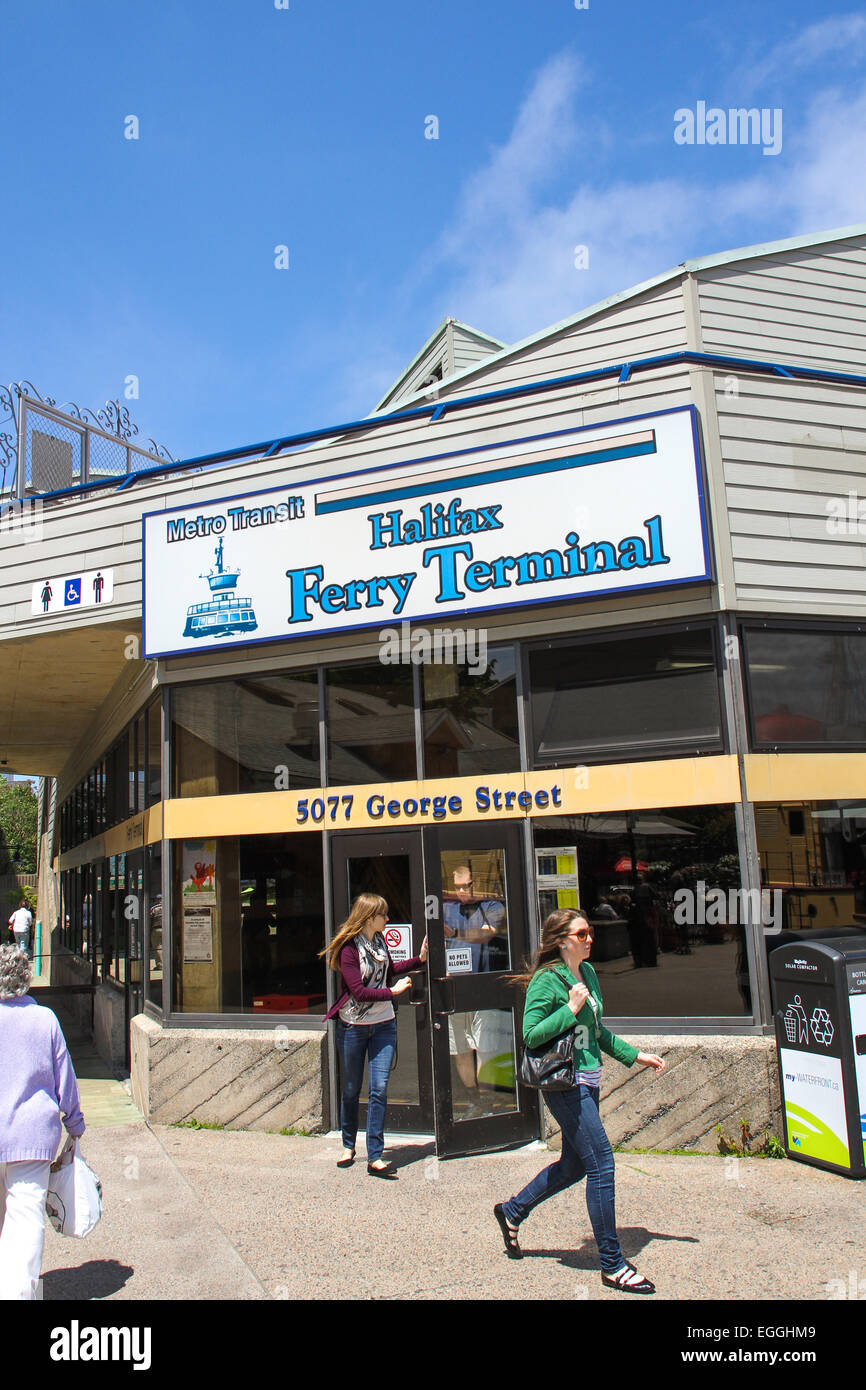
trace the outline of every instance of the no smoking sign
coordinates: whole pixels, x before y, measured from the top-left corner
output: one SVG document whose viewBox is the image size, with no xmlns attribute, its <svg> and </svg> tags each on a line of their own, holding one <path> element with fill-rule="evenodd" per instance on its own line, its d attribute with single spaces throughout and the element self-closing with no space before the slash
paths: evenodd
<svg viewBox="0 0 866 1390">
<path fill-rule="evenodd" d="M 389 924 L 384 933 L 384 938 L 393 963 L 401 963 L 411 958 L 411 943 L 412 929 L 411 924 Z"/>
</svg>

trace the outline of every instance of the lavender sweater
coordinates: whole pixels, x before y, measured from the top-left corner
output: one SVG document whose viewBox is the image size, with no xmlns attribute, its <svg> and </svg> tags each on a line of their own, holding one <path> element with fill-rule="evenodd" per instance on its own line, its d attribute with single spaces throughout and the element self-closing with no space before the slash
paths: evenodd
<svg viewBox="0 0 866 1390">
<path fill-rule="evenodd" d="M 0 1162 L 54 1160 L 61 1137 L 61 1111 L 68 1134 L 82 1135 L 85 1127 L 75 1075 L 60 1025 L 54 1013 L 28 996 L 0 1000 Z"/>
</svg>

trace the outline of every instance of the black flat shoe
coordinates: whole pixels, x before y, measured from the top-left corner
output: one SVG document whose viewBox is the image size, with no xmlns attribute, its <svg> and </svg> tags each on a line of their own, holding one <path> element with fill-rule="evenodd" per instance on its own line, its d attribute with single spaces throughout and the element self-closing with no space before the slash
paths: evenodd
<svg viewBox="0 0 866 1390">
<path fill-rule="evenodd" d="M 352 1149 L 349 1157 L 345 1157 L 337 1161 L 336 1167 L 340 1168 L 347 1168 L 353 1165 L 355 1158 L 355 1150 Z"/>
<path fill-rule="evenodd" d="M 371 1176 L 392 1180 L 396 1180 L 398 1175 L 391 1165 L 380 1168 L 375 1167 L 373 1164 L 367 1163 L 367 1171 Z"/>
<path fill-rule="evenodd" d="M 633 1265 L 625 1261 L 623 1267 L 614 1275 L 602 1272 L 601 1277 L 604 1285 L 621 1291 L 638 1294 L 650 1294 L 655 1293 L 655 1287 L 653 1283 L 638 1273 Z"/>
<path fill-rule="evenodd" d="M 503 1210 L 503 1204 L 497 1204 L 493 1209 L 494 1215 L 500 1227 L 504 1240 L 506 1253 L 510 1259 L 523 1259 L 523 1253 L 520 1248 L 518 1241 L 516 1229 L 510 1228 Z"/>
</svg>

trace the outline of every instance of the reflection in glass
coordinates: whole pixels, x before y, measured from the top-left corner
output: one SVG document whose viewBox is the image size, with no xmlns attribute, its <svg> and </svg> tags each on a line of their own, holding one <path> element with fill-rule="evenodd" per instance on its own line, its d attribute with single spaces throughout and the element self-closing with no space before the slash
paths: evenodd
<svg viewBox="0 0 866 1390">
<path fill-rule="evenodd" d="M 746 627 L 743 631 L 749 686 L 752 743 L 759 747 L 781 747 L 819 744 L 861 748 L 866 742 L 866 632 L 850 632 L 759 630 Z"/>
<path fill-rule="evenodd" d="M 318 686 L 315 672 L 294 672 L 290 675 L 255 677 L 175 689 L 171 694 L 172 759 L 175 794 L 182 797 L 270 791 L 320 785 L 318 702 Z"/>
<path fill-rule="evenodd" d="M 516 1073 L 513 1013 L 511 1009 L 485 1009 L 480 1010 L 456 1012 L 449 1017 L 449 1047 L 451 1066 L 451 1087 L 453 1120 L 458 1123 L 516 1109 L 515 1077 Z"/>
<path fill-rule="evenodd" d="M 510 965 L 505 876 L 505 851 L 500 847 L 443 851 L 440 862 L 442 884 L 446 974 L 456 978 L 508 970 Z M 514 1031 L 512 1009 L 475 1009 L 455 1011 L 448 1019 L 452 1106 L 455 1123 L 516 1108 Z"/>
<path fill-rule="evenodd" d="M 145 944 L 145 956 L 148 964 L 146 977 L 147 997 L 156 1005 L 162 1008 L 163 998 L 163 921 L 162 917 L 161 844 L 146 847 L 147 881 L 147 919 L 144 924 Z"/>
<path fill-rule="evenodd" d="M 761 879 L 774 907 L 776 898 L 782 911 L 780 925 L 787 930 L 866 928 L 866 804 L 862 801 L 842 800 L 833 802 L 803 802 L 763 803 L 755 805 L 755 814 Z"/>
<path fill-rule="evenodd" d="M 530 705 L 537 763 L 559 763 L 571 757 L 596 760 L 608 757 L 640 758 L 654 751 L 693 753 L 721 748 L 721 714 L 712 631 L 703 629 L 562 645 L 530 651 Z"/>
<path fill-rule="evenodd" d="M 740 895 L 741 880 L 733 806 L 709 806 L 537 819 L 533 824 L 537 860 L 545 861 L 544 849 L 571 842 L 576 846 L 580 905 L 596 930 L 590 960 L 600 980 L 606 1015 L 620 1017 L 734 1017 L 752 1013 L 745 931 L 751 906 Z M 573 906 L 570 888 L 545 890 L 544 915 L 555 907 Z M 569 894 L 569 900 L 553 902 L 558 893 Z"/>
<path fill-rule="evenodd" d="M 426 664 L 422 667 L 422 683 L 425 777 L 431 778 L 517 771 L 520 766 L 517 713 L 515 651 L 511 646 L 492 650 L 483 670 L 479 671 L 468 660 L 465 666 L 452 661 Z"/>
<path fill-rule="evenodd" d="M 324 944 L 324 908 L 321 836 L 316 832 L 281 835 L 226 836 L 212 842 L 178 841 L 174 844 L 173 941 L 176 1008 L 185 1012 L 271 1014 L 275 1013 L 320 1014 L 325 1012 L 325 963 L 317 957 Z M 190 869 L 201 874 L 201 896 L 182 890 Z M 212 889 L 208 888 L 207 868 L 213 863 Z M 191 932 L 184 932 L 187 913 Z"/>
<path fill-rule="evenodd" d="M 413 669 L 411 665 L 387 666 L 378 663 L 367 666 L 344 667 L 327 672 L 328 751 L 328 784 L 349 785 L 372 782 L 413 780 L 418 777 L 413 689 Z"/>
</svg>

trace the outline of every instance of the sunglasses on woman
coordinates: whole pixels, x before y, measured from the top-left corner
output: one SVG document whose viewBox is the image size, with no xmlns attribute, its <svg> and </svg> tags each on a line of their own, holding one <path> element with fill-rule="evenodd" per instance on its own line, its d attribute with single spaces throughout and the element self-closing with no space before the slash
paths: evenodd
<svg viewBox="0 0 866 1390">
<path fill-rule="evenodd" d="M 587 940 L 592 940 L 594 936 L 593 928 L 589 927 L 584 928 L 574 928 L 574 935 L 578 941 L 584 942 Z"/>
</svg>

